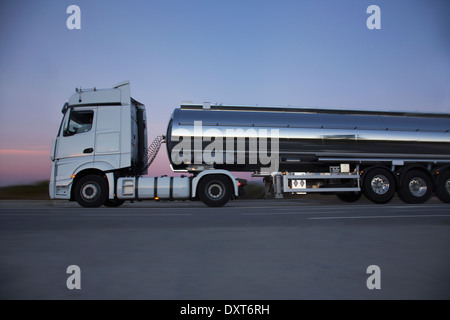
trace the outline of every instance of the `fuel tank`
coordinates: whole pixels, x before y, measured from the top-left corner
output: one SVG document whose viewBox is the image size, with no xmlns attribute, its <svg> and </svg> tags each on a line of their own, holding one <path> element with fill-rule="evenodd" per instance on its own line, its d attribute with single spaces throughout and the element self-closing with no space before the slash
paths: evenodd
<svg viewBox="0 0 450 320">
<path fill-rule="evenodd" d="M 211 151 L 210 143 L 217 139 L 221 140 L 224 152 L 223 160 L 210 165 L 214 167 L 235 171 L 248 171 L 257 170 L 262 165 L 258 159 L 257 163 L 250 161 L 256 145 L 252 139 L 267 138 L 260 143 L 267 141 L 267 156 L 272 152 L 271 147 L 277 147 L 281 171 L 288 165 L 314 162 L 321 158 L 347 158 L 362 159 L 373 158 L 396 159 L 439 159 L 450 160 L 450 114 L 364 111 L 297 108 L 229 106 L 192 105 L 184 105 L 174 110 L 168 125 L 166 139 L 169 157 L 173 170 L 185 170 L 204 161 L 198 156 L 205 150 Z M 184 138 L 191 142 L 191 149 L 179 151 L 180 143 Z M 246 163 L 235 161 L 244 153 Z M 238 144 L 240 139 L 245 139 L 245 148 Z M 234 157 L 234 161 L 226 161 L 225 157 L 231 153 L 229 160 Z M 271 145 L 277 139 L 278 145 Z M 182 164 L 179 157 L 183 157 Z"/>
</svg>

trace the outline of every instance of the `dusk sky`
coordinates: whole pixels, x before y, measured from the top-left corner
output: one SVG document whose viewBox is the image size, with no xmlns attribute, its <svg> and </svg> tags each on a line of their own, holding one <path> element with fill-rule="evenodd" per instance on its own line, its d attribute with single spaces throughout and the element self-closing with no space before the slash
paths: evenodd
<svg viewBox="0 0 450 320">
<path fill-rule="evenodd" d="M 51 145 L 62 117 L 60 109 L 77 87 L 109 88 L 124 80 L 130 80 L 132 97 L 146 105 L 150 143 L 156 135 L 164 134 L 171 112 L 184 101 L 253 105 L 266 105 L 450 113 L 450 1 L 446 0 L 218 0 L 81 1 L 1 1 L 0 12 L 1 53 L 0 60 L 0 186 L 49 179 Z M 74 4 L 81 8 L 81 30 L 69 30 L 66 25 L 68 6 Z M 368 30 L 366 8 L 377 4 L 381 10 L 381 30 Z M 157 176 L 171 172 L 164 147 L 148 174 Z"/>
</svg>

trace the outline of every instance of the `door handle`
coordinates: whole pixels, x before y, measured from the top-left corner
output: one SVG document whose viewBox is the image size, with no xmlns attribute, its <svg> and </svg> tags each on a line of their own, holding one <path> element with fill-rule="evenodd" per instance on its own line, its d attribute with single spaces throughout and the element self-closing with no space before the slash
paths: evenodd
<svg viewBox="0 0 450 320">
<path fill-rule="evenodd" d="M 93 152 L 93 148 L 87 148 L 83 150 L 84 155 L 85 154 L 92 153 Z"/>
</svg>

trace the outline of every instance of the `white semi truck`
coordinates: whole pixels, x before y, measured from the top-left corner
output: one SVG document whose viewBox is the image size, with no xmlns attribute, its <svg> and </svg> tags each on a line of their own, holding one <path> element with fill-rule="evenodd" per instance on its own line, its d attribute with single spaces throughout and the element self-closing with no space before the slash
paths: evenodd
<svg viewBox="0 0 450 320">
<path fill-rule="evenodd" d="M 199 105 L 183 105 L 172 113 L 165 136 L 159 136 L 148 148 L 146 113 L 144 105 L 131 98 L 129 81 L 125 81 L 109 89 L 77 89 L 61 109 L 64 115 L 54 144 L 51 158 L 53 162 L 49 187 L 51 199 L 75 200 L 83 207 L 118 206 L 127 200 L 200 200 L 209 206 L 223 206 L 231 199 L 239 197 L 246 181 L 239 179 L 231 172 L 252 172 L 254 177 L 263 177 L 267 190 L 271 190 L 275 198 L 282 198 L 284 193 L 336 193 L 343 201 L 355 201 L 363 194 L 375 203 L 385 203 L 391 200 L 396 191 L 406 203 L 421 203 L 427 201 L 433 192 L 444 202 L 450 203 L 450 114 L 385 112 L 295 108 L 231 106 L 205 104 Z M 176 172 L 186 172 L 189 176 L 166 177 L 147 177 L 147 170 L 162 143 L 166 143 L 172 170 Z"/>
</svg>

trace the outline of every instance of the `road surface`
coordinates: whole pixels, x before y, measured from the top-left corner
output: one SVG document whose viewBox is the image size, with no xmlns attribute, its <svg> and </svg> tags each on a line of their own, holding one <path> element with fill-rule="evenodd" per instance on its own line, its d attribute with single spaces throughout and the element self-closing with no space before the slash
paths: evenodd
<svg viewBox="0 0 450 320">
<path fill-rule="evenodd" d="M 433 199 L 423 205 L 407 205 L 397 200 L 385 205 L 376 205 L 365 201 L 349 204 L 328 200 L 288 200 L 234 201 L 221 208 L 209 208 L 198 202 L 150 202 L 128 203 L 119 208 L 86 209 L 67 201 L 0 201 L 0 299 L 254 299 L 450 299 L 450 206 Z M 76 273 L 67 273 L 67 266 L 75 265 L 80 268 L 79 278 L 70 283 L 80 283 L 81 289 L 68 290 L 67 279 Z M 369 289 L 368 284 L 379 285 L 380 289 Z M 377 272 L 367 268 L 374 265 L 379 268 Z"/>
</svg>

